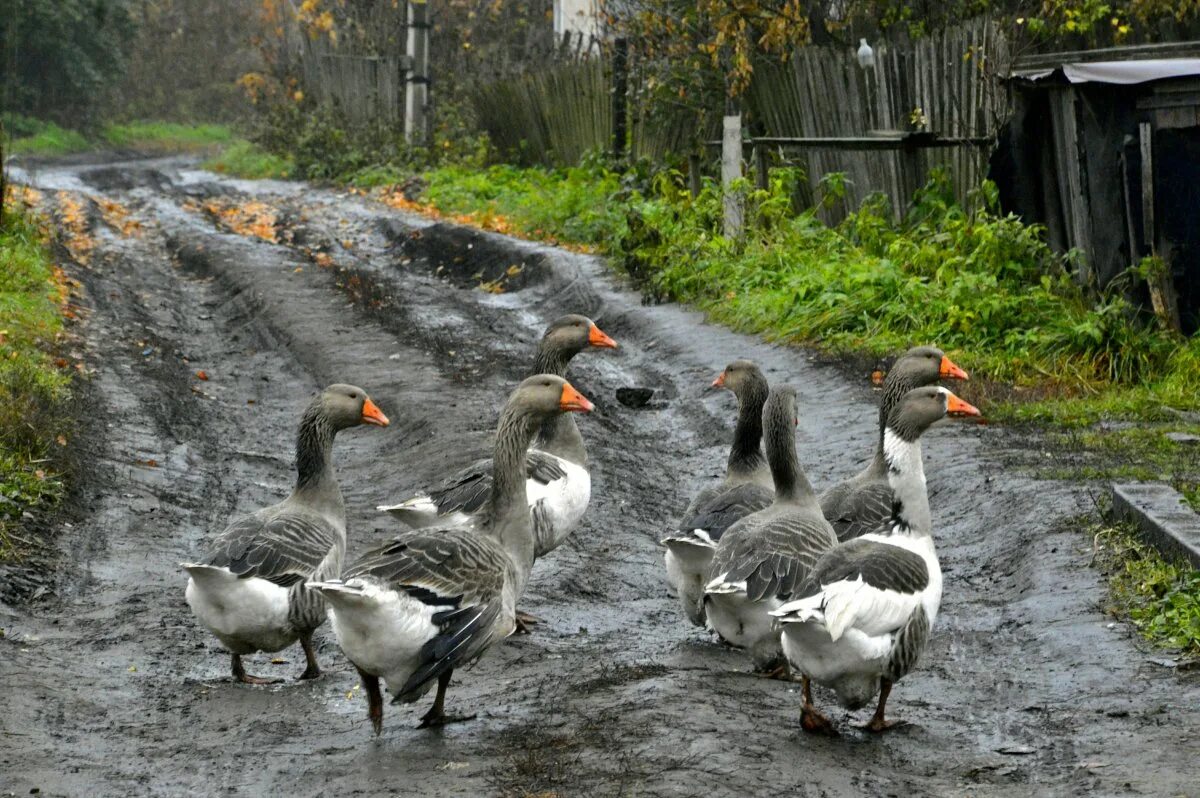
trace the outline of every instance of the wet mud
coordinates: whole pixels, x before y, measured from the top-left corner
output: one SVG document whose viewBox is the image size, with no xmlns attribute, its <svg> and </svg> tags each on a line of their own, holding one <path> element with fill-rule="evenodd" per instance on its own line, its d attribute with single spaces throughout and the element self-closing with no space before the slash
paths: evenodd
<svg viewBox="0 0 1200 798">
<path fill-rule="evenodd" d="M 819 695 L 845 733 L 838 739 L 813 739 L 800 732 L 798 686 L 753 676 L 746 658 L 683 622 L 666 588 L 658 539 L 698 488 L 721 474 L 734 411 L 733 397 L 706 387 L 728 361 L 747 356 L 799 390 L 801 459 L 815 485 L 858 471 L 870 452 L 875 413 L 867 375 L 712 326 L 677 306 L 648 307 L 594 258 L 415 218 L 358 196 L 296 184 L 225 180 L 190 168 L 184 159 L 54 165 L 26 174 L 55 205 L 58 190 L 117 201 L 142 225 L 135 236 L 90 212 L 91 262 L 71 268 L 87 291 L 87 406 L 77 495 L 52 530 L 56 559 L 9 577 L 0 606 L 0 793 L 55 795 L 671 796 L 1196 795 L 1200 688 L 1197 677 L 1166 668 L 1101 611 L 1106 590 L 1076 518 L 1092 504 L 1083 486 L 1033 479 L 1005 465 L 1026 441 L 995 427 L 946 423 L 931 431 L 924 445 L 937 540 L 946 580 L 942 611 L 925 662 L 895 689 L 888 710 L 909 725 L 878 738 L 855 729 L 870 713 L 845 714 Z M 533 343 L 547 322 L 566 311 L 590 314 L 622 348 L 578 356 L 569 377 L 598 407 L 580 422 L 593 463 L 593 504 L 569 543 L 536 566 L 523 606 L 544 620 L 533 635 L 512 638 L 454 680 L 447 709 L 478 712 L 478 719 L 436 731 L 414 729 L 424 707 L 386 706 L 383 737 L 372 738 L 356 676 L 325 627 L 318 634 L 325 677 L 311 684 L 291 681 L 304 667 L 299 649 L 248 658 L 252 672 L 289 678 L 282 686 L 250 687 L 230 682 L 227 656 L 188 614 L 178 562 L 192 558 L 230 517 L 277 500 L 291 487 L 294 426 L 311 393 L 334 380 L 361 384 L 394 422 L 388 430 L 348 430 L 334 452 L 347 505 L 351 554 L 397 529 L 374 505 L 404 497 L 485 450 L 506 391 L 529 369 Z M 220 210 L 253 203 L 271 212 L 265 227 L 240 224 Z M 654 391 L 640 408 L 617 401 L 627 387 Z"/>
</svg>

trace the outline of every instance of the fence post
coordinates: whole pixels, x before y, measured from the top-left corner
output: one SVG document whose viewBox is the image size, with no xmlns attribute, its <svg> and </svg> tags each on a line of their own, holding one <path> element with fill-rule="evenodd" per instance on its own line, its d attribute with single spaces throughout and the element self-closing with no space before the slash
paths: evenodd
<svg viewBox="0 0 1200 798">
<path fill-rule="evenodd" d="M 693 198 L 698 197 L 702 189 L 701 158 L 701 154 L 693 152 L 688 155 L 688 178 L 689 192 Z"/>
<path fill-rule="evenodd" d="M 411 59 L 407 81 L 405 111 L 405 138 L 411 144 L 424 145 L 428 135 L 427 114 L 429 75 L 428 47 L 430 26 L 427 0 L 408 0 L 407 52 Z"/>
<path fill-rule="evenodd" d="M 755 175 L 756 187 L 761 190 L 766 191 L 769 187 L 769 161 L 767 151 L 767 147 L 761 143 L 756 143 L 753 149 L 753 153 L 755 164 Z"/>
<path fill-rule="evenodd" d="M 744 222 L 743 198 L 740 192 L 733 188 L 732 184 L 742 177 L 742 120 L 739 100 L 735 97 L 728 97 L 726 103 L 726 111 L 723 120 L 722 159 L 722 169 L 723 207 L 724 211 L 723 226 L 724 235 L 731 238 L 740 238 L 743 230 Z"/>
<path fill-rule="evenodd" d="M 619 163 L 625 158 L 627 151 L 627 103 L 628 81 L 628 41 L 622 36 L 614 41 L 612 104 L 612 153 L 614 161 Z"/>
</svg>

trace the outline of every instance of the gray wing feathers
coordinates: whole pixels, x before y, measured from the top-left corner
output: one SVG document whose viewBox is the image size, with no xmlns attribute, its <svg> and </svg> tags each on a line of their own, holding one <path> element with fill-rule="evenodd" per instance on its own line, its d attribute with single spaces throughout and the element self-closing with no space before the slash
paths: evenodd
<svg viewBox="0 0 1200 798">
<path fill-rule="evenodd" d="M 839 541 L 848 541 L 879 530 L 891 520 L 893 505 L 893 492 L 886 480 L 872 480 L 856 484 L 849 482 L 835 486 L 821 496 L 822 511 L 833 527 Z"/>
<path fill-rule="evenodd" d="M 822 555 L 837 543 L 829 524 L 805 514 L 781 517 L 747 530 L 728 545 L 724 539 L 717 549 L 710 573 L 714 576 L 724 573 L 726 582 L 746 582 L 747 597 L 754 602 L 769 597 L 789 597 L 804 583 L 813 567 Z"/>
<path fill-rule="evenodd" d="M 924 559 L 912 551 L 871 540 L 855 539 L 842 544 L 827 553 L 816 565 L 798 597 L 815 595 L 822 590 L 822 586 L 845 580 L 853 581 L 860 578 L 867 584 L 877 589 L 911 594 L 923 591 L 929 585 L 929 573 Z"/>
<path fill-rule="evenodd" d="M 717 541 L 734 523 L 751 514 L 767 508 L 773 501 L 773 491 L 757 483 L 744 483 L 710 495 L 709 499 L 687 514 L 679 525 L 679 530 L 685 532 L 697 529 L 706 530 L 713 541 Z"/>
<path fill-rule="evenodd" d="M 475 462 L 443 481 L 441 485 L 428 494 L 437 508 L 438 516 L 456 512 L 474 513 L 481 509 L 490 495 L 492 481 L 493 459 L 487 458 Z M 546 484 L 565 477 L 566 473 L 554 457 L 535 450 L 529 450 L 526 457 L 527 478 Z"/>
<path fill-rule="evenodd" d="M 930 631 L 930 624 L 923 606 L 919 605 L 909 618 L 908 622 L 901 628 L 895 639 L 884 676 L 892 682 L 898 681 L 915 667 L 928 642 Z"/>
<path fill-rule="evenodd" d="M 314 516 L 286 513 L 268 518 L 257 514 L 239 520 L 230 525 L 217 540 L 215 550 L 203 563 L 207 565 L 229 568 L 231 572 L 243 578 L 258 577 L 286 587 L 311 577 L 326 559 L 337 544 L 338 532 L 329 524 Z"/>
</svg>

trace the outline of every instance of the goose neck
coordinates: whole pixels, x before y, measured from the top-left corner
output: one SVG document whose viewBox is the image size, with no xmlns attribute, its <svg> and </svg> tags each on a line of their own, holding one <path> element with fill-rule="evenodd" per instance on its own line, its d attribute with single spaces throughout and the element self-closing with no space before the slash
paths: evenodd
<svg viewBox="0 0 1200 798">
<path fill-rule="evenodd" d="M 531 415 L 509 405 L 501 414 L 493 460 L 493 479 L 485 520 L 491 532 L 510 555 L 523 579 L 527 578 L 534 559 L 534 543 L 526 487 L 526 451 L 537 428 L 536 422 Z"/>
<path fill-rule="evenodd" d="M 884 435 L 884 447 L 888 470 L 888 480 L 894 496 L 892 519 L 894 532 L 920 537 L 931 535 L 931 517 L 919 439 L 910 440 L 888 427 Z"/>
<path fill-rule="evenodd" d="M 767 397 L 767 391 L 751 385 L 743 396 L 739 396 L 739 411 L 727 464 L 727 474 L 748 474 L 759 468 L 764 460 L 762 452 L 763 426 L 763 410 Z"/>
<path fill-rule="evenodd" d="M 778 414 L 767 419 L 766 430 L 766 440 L 767 458 L 775 487 L 775 502 L 803 503 L 815 501 L 813 489 L 798 461 L 795 439 L 795 424 L 791 417 L 785 417 Z"/>
<path fill-rule="evenodd" d="M 308 503 L 342 505 L 342 496 L 333 471 L 332 456 L 332 445 L 336 433 L 328 419 L 319 406 L 313 405 L 306 411 L 298 431 L 296 447 L 296 462 L 297 478 L 293 495 L 304 497 Z"/>
</svg>

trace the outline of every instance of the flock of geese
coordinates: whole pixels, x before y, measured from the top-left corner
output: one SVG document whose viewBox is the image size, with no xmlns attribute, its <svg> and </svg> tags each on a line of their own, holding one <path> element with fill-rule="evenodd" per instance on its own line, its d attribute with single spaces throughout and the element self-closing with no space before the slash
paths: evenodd
<svg viewBox="0 0 1200 798">
<path fill-rule="evenodd" d="M 328 617 L 341 649 L 359 673 L 375 734 L 382 733 L 383 683 L 395 703 L 415 701 L 437 684 L 436 696 L 420 727 L 466 719 L 445 713 L 445 695 L 455 670 L 475 662 L 493 644 L 537 621 L 517 610 L 535 561 L 560 545 L 583 517 L 591 492 L 585 443 L 572 414 L 593 410 L 593 404 L 564 379 L 570 360 L 585 348 L 618 346 L 588 318 L 569 314 L 550 324 L 539 344 L 531 375 L 517 386 L 500 414 L 493 457 L 473 463 L 428 492 L 381 508 L 411 527 L 345 565 L 347 520 L 330 453 L 336 432 L 360 425 L 388 426 L 389 420 L 361 388 L 337 383 L 318 394 L 303 414 L 297 438 L 295 488 L 284 501 L 232 522 L 199 561 L 181 565 L 189 574 L 185 598 L 198 619 L 232 655 L 232 676 L 250 685 L 277 682 L 247 674 L 241 657 L 256 652 L 276 652 L 299 641 L 307 661 L 301 680 L 321 676 L 311 637 Z M 921 433 L 946 415 L 980 415 L 978 410 L 935 382 L 968 376 L 935 347 L 916 347 L 898 359 L 884 381 L 876 446 L 870 465 L 858 475 L 817 495 L 797 461 L 797 399 L 792 387 L 769 386 L 761 370 L 749 361 L 731 362 L 712 384 L 733 391 L 740 406 L 725 478 L 696 495 L 676 529 L 665 536 L 666 574 L 687 619 L 748 652 L 758 670 L 770 675 L 802 679 L 804 730 L 837 733 L 812 702 L 810 681 L 831 687 L 844 707 L 855 709 L 880 696 L 869 731 L 886 730 L 885 706 L 891 687 L 913 667 L 926 644 L 941 601 L 942 579 L 934 544 L 920 445 Z"/>
</svg>

